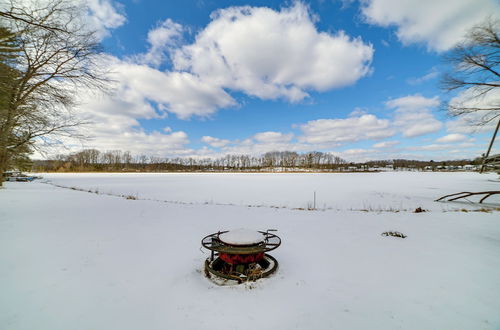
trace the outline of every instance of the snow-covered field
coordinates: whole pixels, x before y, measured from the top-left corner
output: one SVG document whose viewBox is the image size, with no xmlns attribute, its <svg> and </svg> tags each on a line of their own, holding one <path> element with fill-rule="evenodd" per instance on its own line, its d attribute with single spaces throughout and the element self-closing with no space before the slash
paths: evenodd
<svg viewBox="0 0 500 330">
<path fill-rule="evenodd" d="M 436 203 L 432 200 L 447 193 L 469 190 L 499 190 L 498 176 L 469 173 L 380 173 L 374 174 L 53 174 L 44 176 L 54 184 L 98 193 L 62 188 L 40 182 L 24 183 L 9 182 L 0 192 L 0 330 L 222 329 L 500 329 L 500 212 L 461 212 L 452 210 L 480 208 L 466 203 Z M 239 227 L 259 229 L 277 228 L 284 244 L 272 253 L 280 263 L 279 271 L 270 278 L 239 286 L 219 287 L 203 277 L 202 266 L 209 252 L 200 250 L 200 238 L 218 230 Z M 380 236 L 384 231 L 399 231 L 407 235 L 405 239 Z M 296 210 L 312 204 L 314 190 L 317 196 L 317 211 Z M 411 213 L 418 205 L 431 212 Z M 134 195 L 138 200 L 128 200 L 120 196 Z"/>
<path fill-rule="evenodd" d="M 125 195 L 146 199 L 186 203 L 209 204 L 227 204 L 245 206 L 268 206 L 294 208 L 309 208 L 314 206 L 314 196 L 316 192 L 316 209 L 349 210 L 388 211 L 402 210 L 412 211 L 419 207 L 431 210 L 449 210 L 471 206 L 466 203 L 435 203 L 434 200 L 443 195 L 463 191 L 500 190 L 500 184 L 497 175 L 466 172 L 447 173 L 439 172 L 389 172 L 387 173 L 339 173 L 335 174 L 301 173 L 284 174 L 206 173 L 134 174 L 109 173 L 67 174 L 42 174 L 45 179 L 55 184 L 67 187 L 74 187 L 106 194 Z M 500 203 L 500 196 L 487 199 L 487 201 Z"/>
</svg>

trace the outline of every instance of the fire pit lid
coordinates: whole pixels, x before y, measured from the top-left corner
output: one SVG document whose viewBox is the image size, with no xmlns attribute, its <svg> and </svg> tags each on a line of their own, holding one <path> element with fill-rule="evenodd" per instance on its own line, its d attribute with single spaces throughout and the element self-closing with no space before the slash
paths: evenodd
<svg viewBox="0 0 500 330">
<path fill-rule="evenodd" d="M 241 228 L 233 230 L 220 234 L 219 239 L 224 243 L 232 245 L 255 245 L 260 243 L 264 241 L 264 235 L 258 231 L 247 229 Z"/>
</svg>

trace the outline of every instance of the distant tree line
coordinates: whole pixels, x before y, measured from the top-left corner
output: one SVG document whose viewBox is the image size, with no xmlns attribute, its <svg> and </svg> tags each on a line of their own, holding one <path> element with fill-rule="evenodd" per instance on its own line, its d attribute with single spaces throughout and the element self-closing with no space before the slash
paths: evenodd
<svg viewBox="0 0 500 330">
<path fill-rule="evenodd" d="M 442 167 L 451 166 L 478 165 L 481 163 L 481 159 L 479 158 L 472 160 L 468 159 L 439 161 L 429 160 L 424 161 L 420 160 L 395 159 L 391 160 L 386 160 L 370 161 L 360 164 L 353 164 L 359 166 L 366 166 L 370 168 L 385 167 L 390 166 L 395 169 L 411 169 L 422 170 L 428 168 L 434 169 L 438 169 Z"/>
<path fill-rule="evenodd" d="M 314 151 L 300 154 L 292 151 L 278 151 L 268 152 L 260 156 L 242 155 L 228 155 L 217 158 L 163 158 L 154 156 L 138 155 L 133 155 L 128 151 L 115 150 L 102 152 L 95 149 L 87 149 L 66 155 L 58 155 L 52 159 L 34 161 L 32 169 L 39 172 L 133 172 L 192 171 L 263 171 L 267 170 L 292 171 L 310 170 L 315 171 L 326 171 L 375 170 L 388 167 L 421 170 L 429 166 L 434 169 L 444 166 L 462 166 L 468 164 L 475 164 L 480 161 L 462 160 L 443 161 L 437 162 L 399 159 L 374 161 L 359 163 L 349 162 L 333 154 Z"/>
<path fill-rule="evenodd" d="M 133 155 L 128 151 L 115 150 L 103 152 L 95 149 L 87 149 L 67 155 L 58 155 L 52 159 L 35 161 L 32 168 L 36 171 L 53 171 L 57 172 L 90 171 L 206 171 L 233 171 L 262 170 L 268 168 L 294 169 L 335 169 L 348 163 L 343 159 L 330 153 L 316 152 L 310 152 L 301 154 L 289 151 L 275 151 L 266 153 L 261 156 L 239 155 L 228 155 L 218 158 L 163 158 L 154 156 L 138 155 Z"/>
</svg>

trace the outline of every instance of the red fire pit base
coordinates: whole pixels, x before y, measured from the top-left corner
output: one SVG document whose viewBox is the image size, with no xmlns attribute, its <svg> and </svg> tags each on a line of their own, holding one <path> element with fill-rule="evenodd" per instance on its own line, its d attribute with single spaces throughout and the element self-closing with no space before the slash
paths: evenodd
<svg viewBox="0 0 500 330">
<path fill-rule="evenodd" d="M 276 271 L 278 267 L 278 263 L 276 259 L 270 255 L 264 254 L 263 256 L 259 256 L 258 260 L 255 262 L 236 264 L 231 264 L 219 257 L 216 258 L 212 261 L 209 257 L 205 262 L 205 273 L 207 277 L 213 280 L 220 280 L 225 281 L 229 280 L 236 281 L 238 284 L 247 281 L 252 281 L 269 276 Z"/>
</svg>

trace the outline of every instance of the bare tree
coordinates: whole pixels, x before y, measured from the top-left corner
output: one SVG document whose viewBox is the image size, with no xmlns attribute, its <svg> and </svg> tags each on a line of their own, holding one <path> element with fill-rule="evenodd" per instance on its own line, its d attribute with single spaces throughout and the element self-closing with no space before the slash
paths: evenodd
<svg viewBox="0 0 500 330">
<path fill-rule="evenodd" d="M 0 85 L 1 104 L 0 135 L 0 173 L 4 172 L 14 154 L 30 152 L 35 146 L 34 141 L 48 142 L 65 137 L 79 137 L 75 128 L 83 123 L 71 112 L 77 101 L 75 97 L 77 89 L 103 89 L 107 80 L 104 70 L 99 66 L 100 48 L 94 32 L 87 29 L 83 20 L 85 8 L 76 6 L 70 0 L 52 0 L 46 5 L 35 8 L 26 3 L 22 4 L 13 1 L 7 2 L 0 0 L 0 27 L 14 35 L 9 38 L 0 38 L 0 59 L 3 73 L 8 71 L 10 83 Z M 12 47 L 5 47 L 6 41 L 15 45 L 15 54 Z"/>
<path fill-rule="evenodd" d="M 483 125 L 498 119 L 497 125 L 486 152 L 483 157 L 482 172 L 488 160 L 489 155 L 500 126 L 500 19 L 494 19 L 490 17 L 485 22 L 472 28 L 465 37 L 464 41 L 455 47 L 444 59 L 452 65 L 454 70 L 444 75 L 442 81 L 442 87 L 447 91 L 462 91 L 459 96 L 448 103 L 448 112 L 453 115 L 462 115 L 474 113 L 479 115 L 472 125 Z"/>
<path fill-rule="evenodd" d="M 6 21 L 11 21 L 22 22 L 26 30 L 17 32 L 23 33 L 28 31 L 28 29 L 35 28 L 43 29 L 49 32 L 58 32 L 65 33 L 68 31 L 63 27 L 59 26 L 58 24 L 54 24 L 56 20 L 60 19 L 60 15 L 68 15 L 68 5 L 62 5 L 64 1 L 51 1 L 43 3 L 39 2 L 35 3 L 35 2 L 32 3 L 36 8 L 27 9 L 27 4 L 20 5 L 11 0 L 7 1 L 0 1 L 0 18 Z M 39 18 L 43 16 L 43 20 Z"/>
<path fill-rule="evenodd" d="M 500 116 L 500 100 L 498 96 L 500 85 L 500 19 L 489 18 L 483 23 L 472 28 L 466 35 L 463 42 L 459 44 L 444 57 L 446 63 L 451 64 L 453 71 L 446 73 L 441 80 L 442 88 L 447 91 L 463 91 L 460 100 L 456 99 L 448 104 L 448 109 L 451 115 L 460 115 L 477 112 L 484 113 L 477 124 L 484 124 L 494 120 Z M 483 105 L 482 100 L 493 100 Z"/>
</svg>

